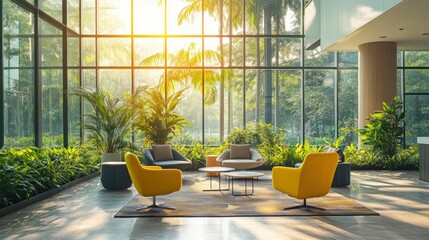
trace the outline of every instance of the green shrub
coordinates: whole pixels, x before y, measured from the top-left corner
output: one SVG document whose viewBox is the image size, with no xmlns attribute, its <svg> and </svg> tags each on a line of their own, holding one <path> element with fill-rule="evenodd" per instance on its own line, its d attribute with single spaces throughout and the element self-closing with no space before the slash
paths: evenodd
<svg viewBox="0 0 429 240">
<path fill-rule="evenodd" d="M 60 186 L 71 181 L 98 171 L 99 169 L 100 155 L 92 152 L 84 148 L 45 148 L 41 149 L 33 147 L 19 150 L 13 148 L 0 151 L 0 208 L 10 205 L 29 198 L 35 195 Z"/>
<path fill-rule="evenodd" d="M 352 143 L 346 149 L 344 152 L 346 161 L 351 163 L 355 168 L 362 169 L 373 169 L 404 170 L 419 169 L 419 155 L 418 146 L 411 146 L 405 149 L 399 151 L 392 157 L 381 157 L 379 153 L 374 151 L 371 149 L 360 149 L 356 148 Z"/>
</svg>

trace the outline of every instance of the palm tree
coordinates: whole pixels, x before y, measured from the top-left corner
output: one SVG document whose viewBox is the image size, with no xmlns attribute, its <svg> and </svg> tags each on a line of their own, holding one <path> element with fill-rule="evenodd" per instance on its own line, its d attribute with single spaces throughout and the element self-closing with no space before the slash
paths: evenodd
<svg viewBox="0 0 429 240">
<path fill-rule="evenodd" d="M 203 79 L 202 69 L 188 68 L 183 69 L 171 69 L 167 71 L 167 78 L 164 73 L 160 77 L 159 87 L 163 87 L 167 86 L 168 91 L 175 92 L 175 87 L 173 83 L 178 83 L 183 87 L 190 85 L 197 89 L 201 90 L 204 89 L 204 102 L 207 106 L 213 104 L 217 99 L 217 94 L 216 83 L 219 82 L 220 76 L 219 72 L 212 70 L 204 70 L 204 82 Z M 201 66 L 202 62 L 202 54 L 204 54 L 206 61 L 218 61 L 221 57 L 216 51 L 210 50 L 206 50 L 202 53 L 197 47 L 196 43 L 192 42 L 186 47 L 181 49 L 177 52 L 167 54 L 168 66 L 184 66 L 184 67 Z M 144 59 L 141 63 L 143 65 L 154 65 L 163 64 L 165 60 L 164 53 L 157 53 Z M 165 81 L 169 82 L 167 85 Z"/>
<path fill-rule="evenodd" d="M 287 7 L 295 8 L 301 3 L 291 0 L 252 0 L 248 1 L 236 0 L 229 0 L 225 1 L 221 0 L 186 0 L 190 5 L 181 10 L 177 20 L 179 24 L 193 19 L 196 15 L 202 11 L 207 13 L 214 18 L 219 20 L 219 34 L 221 35 L 224 27 L 228 27 L 231 35 L 233 30 L 240 30 L 243 26 L 243 16 L 246 16 L 246 28 L 255 29 L 258 34 L 262 25 L 261 19 L 263 19 L 265 35 L 272 35 L 271 18 L 275 18 L 277 29 L 284 25 L 284 19 L 283 17 L 286 13 Z M 273 55 L 271 40 L 270 38 L 265 38 L 264 41 L 265 66 L 271 66 Z M 221 99 L 221 132 L 223 132 L 223 116 L 224 80 L 223 74 L 221 74 L 221 87 L 220 91 Z M 265 87 L 268 93 L 272 92 L 272 88 L 271 84 L 272 74 L 270 70 L 265 71 Z M 265 120 L 270 123 L 272 122 L 272 112 L 271 114 L 272 104 L 271 100 L 265 103 L 265 111 L 266 113 Z M 260 59 L 260 45 L 257 44 L 256 58 L 257 66 L 261 66 Z M 223 68 L 223 45 L 222 38 L 219 38 L 220 54 L 222 57 L 221 65 Z M 257 90 L 260 90 L 260 71 L 258 71 L 257 78 Z M 258 109 L 260 108 L 256 107 L 256 116 L 259 116 Z M 276 60 L 278 63 L 278 54 L 276 54 Z M 243 3 L 245 3 L 244 12 L 243 14 Z M 277 40 L 276 45 L 280 44 Z M 223 26 L 223 22 L 227 23 Z M 258 102 L 255 106 L 259 106 Z M 257 101 L 260 101 L 257 96 Z"/>
</svg>

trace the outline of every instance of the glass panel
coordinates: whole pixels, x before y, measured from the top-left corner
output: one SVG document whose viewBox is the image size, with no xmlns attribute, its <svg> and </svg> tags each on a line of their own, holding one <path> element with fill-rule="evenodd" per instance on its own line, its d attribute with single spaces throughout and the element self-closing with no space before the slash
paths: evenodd
<svg viewBox="0 0 429 240">
<path fill-rule="evenodd" d="M 48 23 L 40 19 L 39 22 L 40 22 L 39 31 L 40 36 L 39 43 L 40 41 L 41 63 L 41 67 L 62 67 L 63 63 L 62 61 L 63 55 L 62 35 L 62 31 L 61 31 Z"/>
<path fill-rule="evenodd" d="M 412 145 L 417 145 L 417 137 L 425 137 L 429 135 L 429 95 L 421 95 L 417 96 L 409 95 L 405 95 L 405 111 L 406 115 L 405 120 L 406 131 L 405 140 L 407 146 Z"/>
<path fill-rule="evenodd" d="M 261 77 L 257 74 L 261 71 L 257 70 L 247 70 L 246 73 L 245 88 L 245 92 L 242 93 L 245 94 L 246 106 L 245 112 L 246 114 L 246 124 L 255 123 L 259 120 L 258 113 L 259 115 L 260 108 L 257 108 L 257 105 L 261 99 L 260 100 L 258 92 L 259 93 L 258 89 L 262 90 L 262 89 L 258 80 Z"/>
<path fill-rule="evenodd" d="M 231 74 L 226 80 L 225 84 L 227 89 L 226 94 L 228 94 L 227 101 L 225 109 L 228 115 L 228 130 L 232 130 L 234 128 L 244 128 L 243 121 L 244 112 L 243 106 L 244 102 L 243 97 L 243 70 L 231 70 Z"/>
<path fill-rule="evenodd" d="M 224 29 L 223 33 L 226 34 L 243 34 L 243 20 L 244 16 L 243 11 L 243 3 L 247 1 L 224 1 Z"/>
<path fill-rule="evenodd" d="M 51 147 L 63 146 L 63 82 L 62 61 L 63 54 L 62 37 L 62 32 L 48 23 L 42 20 L 39 20 L 40 24 L 39 32 L 40 30 L 41 60 L 41 79 L 42 90 L 41 94 L 42 98 L 42 123 L 43 145 Z"/>
<path fill-rule="evenodd" d="M 82 24 L 81 26 L 82 34 L 95 34 L 96 19 L 95 8 L 95 0 L 81 0 L 82 7 L 81 12 Z"/>
<path fill-rule="evenodd" d="M 408 67 L 429 67 L 429 52 L 427 51 L 416 51 L 414 52 L 405 52 L 405 66 Z"/>
<path fill-rule="evenodd" d="M 273 42 L 277 41 L 276 46 L 274 49 L 274 53 L 278 51 L 278 55 L 275 55 L 277 66 L 279 66 L 296 67 L 301 66 L 301 39 L 299 38 L 278 38 L 273 41 Z"/>
<path fill-rule="evenodd" d="M 34 67 L 34 52 L 32 51 L 34 48 L 34 16 L 30 13 L 26 11 L 9 1 L 5 1 L 1 3 L 4 5 L 4 11 L 2 31 L 3 31 L 3 44 L 2 48 L 3 54 L 3 67 Z"/>
<path fill-rule="evenodd" d="M 220 93 L 220 85 L 219 81 L 213 81 L 212 75 L 206 72 L 205 77 L 205 96 L 206 100 L 205 107 L 204 123 L 205 123 L 204 127 L 205 137 L 204 143 L 211 145 L 221 145 L 220 138 L 220 118 L 221 120 L 220 111 L 220 103 L 219 99 Z M 208 97 L 212 95 L 214 97 Z M 208 98 L 211 101 L 207 101 Z"/>
<path fill-rule="evenodd" d="M 285 129 L 285 140 L 287 144 L 294 145 L 301 142 L 301 75 L 301 71 L 297 70 L 278 70 L 278 84 L 275 88 L 276 93 L 275 104 L 276 104 L 275 119 L 276 127 L 279 128 Z"/>
<path fill-rule="evenodd" d="M 287 1 L 289 2 L 286 8 L 286 11 L 282 17 L 280 21 L 284 22 L 284 24 L 279 24 L 283 28 L 278 31 L 281 34 L 301 34 L 301 0 L 293 0 L 291 1 Z M 285 8 L 279 8 L 281 9 L 279 10 L 283 9 Z"/>
<path fill-rule="evenodd" d="M 165 62 L 164 51 L 164 38 L 134 38 L 134 49 L 135 47 L 134 56 L 134 64 L 137 66 L 164 66 Z"/>
<path fill-rule="evenodd" d="M 62 69 L 55 69 L 47 67 L 41 69 L 42 97 L 42 122 L 43 142 L 43 146 L 52 147 L 58 147 L 63 146 L 63 83 L 62 85 L 63 79 Z"/>
<path fill-rule="evenodd" d="M 4 131 L 4 148 L 10 148 L 29 147 L 34 145 L 35 136 L 34 129 L 34 78 L 35 74 L 34 63 L 34 15 L 28 12 L 9 1 L 2 1 L 3 13 L 3 27 L 2 25 L 3 37 L 2 41 L 3 63 L 4 69 L 2 69 L 3 73 L 3 93 L 4 103 L 3 107 Z"/>
<path fill-rule="evenodd" d="M 98 0 L 98 34 L 131 34 L 131 1 L 103 0 Z"/>
<path fill-rule="evenodd" d="M 335 53 L 333 52 L 322 52 L 320 48 L 321 47 L 319 47 L 314 50 L 308 50 L 304 51 L 305 55 L 305 66 L 310 67 L 332 67 L 335 65 L 334 61 Z"/>
<path fill-rule="evenodd" d="M 118 97 L 122 96 L 126 93 L 130 93 L 131 89 L 131 70 L 125 69 L 99 69 L 99 88 L 107 91 L 113 96 Z"/>
<path fill-rule="evenodd" d="M 166 12 L 167 20 L 167 34 L 193 34 L 202 35 L 202 17 L 201 10 L 197 8 L 197 9 L 193 10 L 192 8 L 196 4 L 192 4 L 192 2 L 182 1 L 170 1 L 167 5 L 167 14 Z M 185 16 L 188 11 L 192 12 L 189 16 Z"/>
<path fill-rule="evenodd" d="M 69 120 L 68 124 L 69 138 L 69 146 L 78 146 L 80 137 L 80 98 L 72 94 L 68 94 L 68 114 Z M 77 89 L 79 86 L 79 70 L 68 70 L 68 87 L 69 91 L 73 91 L 73 89 Z"/>
<path fill-rule="evenodd" d="M 245 62 L 246 66 L 266 66 L 265 62 L 264 61 L 264 51 L 265 47 L 263 38 L 246 38 L 246 42 L 245 59 L 241 60 Z M 240 46 L 241 42 L 238 41 L 236 46 L 240 48 L 236 50 L 233 53 L 233 55 L 234 59 L 237 55 L 234 54 L 238 54 L 238 56 L 242 56 L 245 54 L 239 53 L 239 51 L 243 52 L 244 51 L 243 46 Z M 270 64 L 274 65 L 274 61 Z M 237 58 L 238 61 L 241 58 Z M 237 65 L 240 64 L 239 62 Z"/>
<path fill-rule="evenodd" d="M 244 49 L 243 45 L 244 43 L 243 38 L 239 37 L 240 38 L 232 38 L 232 42 L 230 42 L 231 54 L 227 57 L 231 60 L 227 61 L 231 63 L 230 66 L 243 66 L 244 62 L 244 52 L 243 54 Z"/>
<path fill-rule="evenodd" d="M 4 147 L 7 148 L 13 147 L 14 148 L 34 146 L 34 78 L 33 80 L 34 73 L 34 69 L 5 69 L 3 82 L 4 86 L 4 128 L 5 140 Z M 20 49 L 23 51 L 28 51 L 28 49 Z"/>
<path fill-rule="evenodd" d="M 131 66 L 131 42 L 130 38 L 98 38 L 98 66 Z"/>
<path fill-rule="evenodd" d="M 82 69 L 82 84 L 85 89 L 91 90 L 95 91 L 96 87 L 96 70 L 94 69 Z M 91 105 L 88 101 L 84 100 L 82 105 L 83 109 L 82 110 L 83 114 L 87 114 L 88 112 L 92 112 L 94 111 Z M 83 120 L 85 123 L 86 118 L 87 117 L 83 116 Z M 85 138 L 85 134 L 84 136 L 84 140 L 86 140 Z"/>
<path fill-rule="evenodd" d="M 167 60 L 169 66 L 176 66 L 180 67 L 189 66 L 203 66 L 201 61 L 202 57 L 202 47 L 201 38 L 173 38 L 167 40 L 167 46 L 168 56 Z"/>
<path fill-rule="evenodd" d="M 48 14 L 52 17 L 56 19 L 57 21 L 62 22 L 62 1 L 54 0 L 42 0 L 44 1 L 39 1 L 38 4 L 40 9 Z"/>
<path fill-rule="evenodd" d="M 157 86 L 158 85 L 163 81 L 164 77 L 164 70 L 160 69 L 136 69 L 135 72 L 135 85 L 136 87 L 144 85 L 151 87 Z"/>
<path fill-rule="evenodd" d="M 305 70 L 304 89 L 304 115 L 305 137 L 312 145 L 318 145 L 325 144 L 323 139 L 327 138 L 333 141 L 335 132 L 334 117 L 334 110 L 335 106 L 334 101 L 334 78 L 335 72 L 327 70 Z"/>
<path fill-rule="evenodd" d="M 67 0 L 67 26 L 75 31 L 79 33 L 79 0 Z"/>
<path fill-rule="evenodd" d="M 144 34 L 149 35 L 164 34 L 164 1 L 156 1 L 138 0 L 134 0 L 134 34 Z M 169 1 L 168 4 L 175 4 Z"/>
<path fill-rule="evenodd" d="M 202 141 L 202 123 L 203 119 L 202 112 L 202 105 L 201 84 L 199 84 L 194 87 L 191 87 L 184 91 L 182 95 L 183 97 L 182 101 L 177 105 L 176 110 L 179 114 L 185 118 L 190 124 L 185 126 L 184 130 L 179 139 L 174 139 L 174 142 L 184 144 L 191 144 L 194 140 Z M 201 71 L 194 71 L 190 70 L 178 69 L 177 72 L 187 72 L 194 75 L 195 79 L 199 79 L 201 82 L 202 76 Z M 177 83 L 174 86 L 174 90 L 177 91 L 191 85 L 181 85 Z"/>
<path fill-rule="evenodd" d="M 358 136 L 354 129 L 358 128 L 358 70 L 342 70 L 338 72 L 338 136 L 345 136 L 342 146 L 351 145 L 349 144 L 353 143 L 357 146 Z"/>
<path fill-rule="evenodd" d="M 95 38 L 81 38 L 82 46 L 82 66 L 95 66 L 96 64 L 95 44 Z"/>
<path fill-rule="evenodd" d="M 96 89 L 96 70 L 94 69 L 82 69 L 82 84 L 85 88 L 90 89 Z"/>
<path fill-rule="evenodd" d="M 204 55 L 204 65 L 207 66 L 221 66 L 222 52 L 220 52 L 220 48 L 221 44 L 223 44 L 222 40 L 224 39 L 220 38 L 205 38 L 204 41 L 204 48 L 205 46 Z"/>
<path fill-rule="evenodd" d="M 204 20 L 204 34 L 207 35 L 217 35 L 222 34 L 222 29 L 220 25 L 219 17 L 221 13 L 220 14 L 220 10 L 222 6 L 217 5 L 220 4 L 224 5 L 224 1 L 214 1 L 212 2 L 216 4 L 216 6 L 212 6 L 210 1 L 205 1 L 204 3 L 206 8 L 210 8 L 212 7 L 212 9 L 205 13 Z M 225 24 L 225 22 L 222 23 Z"/>
<path fill-rule="evenodd" d="M 339 52 L 338 55 L 338 65 L 341 67 L 358 67 L 358 52 Z"/>
<path fill-rule="evenodd" d="M 68 60 L 67 58 L 68 66 L 75 66 L 73 67 L 79 66 L 79 57 L 80 59 L 79 50 L 80 48 L 79 43 L 79 39 L 78 37 L 74 37 L 68 36 L 67 43 L 68 44 L 67 48 L 67 52 Z"/>
<path fill-rule="evenodd" d="M 405 69 L 405 89 L 406 93 L 429 93 L 429 69 Z"/>
</svg>

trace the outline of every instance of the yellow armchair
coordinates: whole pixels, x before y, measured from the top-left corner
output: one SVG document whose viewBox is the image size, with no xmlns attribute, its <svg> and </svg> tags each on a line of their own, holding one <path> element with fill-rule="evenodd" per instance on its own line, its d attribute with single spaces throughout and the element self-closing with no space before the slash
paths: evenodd
<svg viewBox="0 0 429 240">
<path fill-rule="evenodd" d="M 136 155 L 129 152 L 125 154 L 125 159 L 126 165 L 132 181 L 135 187 L 139 194 L 145 197 L 153 197 L 153 203 L 138 209 L 138 210 L 152 208 L 157 208 L 170 209 L 174 210 L 175 208 L 161 205 L 164 203 L 156 204 L 156 196 L 161 195 L 165 195 L 170 193 L 175 192 L 180 190 L 182 185 L 182 172 L 177 169 L 163 169 L 158 166 L 143 166 Z"/>
<path fill-rule="evenodd" d="M 311 206 L 306 204 L 306 199 L 308 198 L 321 197 L 327 195 L 330 189 L 338 162 L 338 154 L 335 152 L 322 152 L 320 153 L 313 153 L 306 156 L 302 165 L 298 168 L 283 167 L 277 166 L 272 169 L 272 184 L 275 189 L 292 197 L 299 199 L 303 199 L 303 205 L 284 208 L 284 210 L 303 207 L 322 209 L 317 207 Z"/>
</svg>

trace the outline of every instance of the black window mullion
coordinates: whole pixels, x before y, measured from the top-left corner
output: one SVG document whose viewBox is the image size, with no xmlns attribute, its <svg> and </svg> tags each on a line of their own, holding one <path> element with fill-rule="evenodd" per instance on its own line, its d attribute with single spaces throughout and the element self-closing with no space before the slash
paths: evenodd
<svg viewBox="0 0 429 240">
<path fill-rule="evenodd" d="M 63 89 L 63 145 L 66 149 L 69 145 L 68 140 L 69 135 L 68 126 L 69 119 L 68 108 L 69 101 L 68 103 L 68 45 L 68 33 L 67 28 L 63 27 L 62 29 L 63 57 L 63 77 L 62 81 Z M 63 22 L 64 26 L 67 26 L 67 0 L 63 0 L 62 9 L 62 14 Z"/>
<path fill-rule="evenodd" d="M 5 104 L 4 97 L 4 73 L 3 66 L 4 68 L 3 57 L 3 31 L 4 30 L 0 31 L 0 43 L 2 50 L 0 53 L 0 70 L 1 68 L 0 75 L 0 125 L 0 149 L 3 148 L 4 144 L 5 127 L 4 126 L 4 102 Z M 0 27 L 1 25 L 3 30 L 4 29 L 3 25 L 4 7 L 4 2 L 3 0 L 0 4 L 3 6 L 1 6 L 0 19 Z"/>
</svg>

